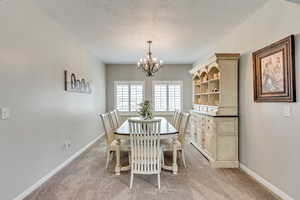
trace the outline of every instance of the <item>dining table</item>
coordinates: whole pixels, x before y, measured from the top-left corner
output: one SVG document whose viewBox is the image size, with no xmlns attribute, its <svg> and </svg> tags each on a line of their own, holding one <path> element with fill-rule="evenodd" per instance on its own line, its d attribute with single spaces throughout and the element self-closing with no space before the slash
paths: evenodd
<svg viewBox="0 0 300 200">
<path fill-rule="evenodd" d="M 173 174 L 177 174 L 178 169 L 177 162 L 177 147 L 176 143 L 178 136 L 178 131 L 172 124 L 168 122 L 166 118 L 162 117 L 154 117 L 154 119 L 159 119 L 161 120 L 160 129 L 160 140 L 167 139 L 171 140 L 173 145 L 173 158 L 172 165 L 169 166 L 164 164 L 162 165 L 162 169 L 169 170 L 173 172 Z M 130 134 L 129 123 L 128 118 L 120 127 L 115 130 L 114 134 L 119 146 L 121 144 L 121 140 L 130 140 Z M 129 171 L 130 169 L 130 165 L 121 167 L 120 162 L 120 153 L 118 150 L 116 153 L 116 159 L 115 174 L 119 176 L 121 171 Z M 132 117 L 129 119 L 143 119 L 140 117 Z"/>
</svg>

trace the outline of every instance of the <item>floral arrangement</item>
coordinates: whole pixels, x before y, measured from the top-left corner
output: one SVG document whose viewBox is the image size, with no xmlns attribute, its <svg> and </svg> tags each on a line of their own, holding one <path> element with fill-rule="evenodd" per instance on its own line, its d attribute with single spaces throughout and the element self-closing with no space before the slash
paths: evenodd
<svg viewBox="0 0 300 200">
<path fill-rule="evenodd" d="M 153 118 L 153 114 L 151 105 L 149 100 L 146 100 L 138 106 L 140 106 L 139 112 L 138 113 L 145 119 L 151 119 Z"/>
</svg>

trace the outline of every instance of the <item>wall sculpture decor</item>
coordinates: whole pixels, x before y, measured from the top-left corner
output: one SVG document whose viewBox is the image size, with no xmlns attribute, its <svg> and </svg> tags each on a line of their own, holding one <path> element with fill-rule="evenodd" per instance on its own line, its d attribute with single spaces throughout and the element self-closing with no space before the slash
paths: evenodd
<svg viewBox="0 0 300 200">
<path fill-rule="evenodd" d="M 295 64 L 294 41 L 294 36 L 292 35 L 272 44 L 253 53 L 253 73 L 254 95 L 254 100 L 257 102 L 296 102 L 295 72 Z"/>
<path fill-rule="evenodd" d="M 74 74 L 76 73 L 69 73 L 66 69 L 64 72 L 64 77 L 65 91 L 80 93 L 91 94 L 92 90 L 91 89 L 90 83 L 86 81 L 86 80 L 82 78 L 83 79 L 76 78 L 78 77 Z"/>
</svg>

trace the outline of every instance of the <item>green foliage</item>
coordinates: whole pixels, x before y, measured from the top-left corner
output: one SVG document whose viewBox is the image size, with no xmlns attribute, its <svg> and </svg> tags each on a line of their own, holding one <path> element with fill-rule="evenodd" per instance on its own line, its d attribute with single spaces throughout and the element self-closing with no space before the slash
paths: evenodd
<svg viewBox="0 0 300 200">
<path fill-rule="evenodd" d="M 153 118 L 153 114 L 151 105 L 149 100 L 145 100 L 144 102 L 140 104 L 140 109 L 138 113 L 145 119 L 151 119 Z"/>
</svg>

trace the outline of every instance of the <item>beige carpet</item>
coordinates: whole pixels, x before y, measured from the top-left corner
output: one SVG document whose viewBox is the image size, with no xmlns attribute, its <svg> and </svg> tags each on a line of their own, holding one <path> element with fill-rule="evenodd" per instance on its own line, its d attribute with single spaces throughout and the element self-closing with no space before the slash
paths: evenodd
<svg viewBox="0 0 300 200">
<path fill-rule="evenodd" d="M 188 169 L 184 169 L 180 161 L 179 164 L 179 174 L 174 176 L 171 172 L 163 171 L 161 175 L 161 190 L 157 190 L 157 180 L 156 175 L 146 176 L 135 176 L 132 190 L 129 189 L 129 172 L 121 173 L 121 176 L 115 176 L 113 171 L 114 167 L 114 161 L 111 162 L 108 172 L 105 168 L 105 142 L 103 139 L 94 145 L 77 159 L 34 192 L 24 200 L 128 200 L 150 200 L 155 199 L 164 200 L 241 200 L 270 200 L 277 199 L 271 193 L 244 173 L 238 169 L 212 169 L 207 161 L 195 148 L 188 144 L 186 156 Z M 127 162 L 126 155 L 122 155 L 122 161 Z"/>
</svg>

